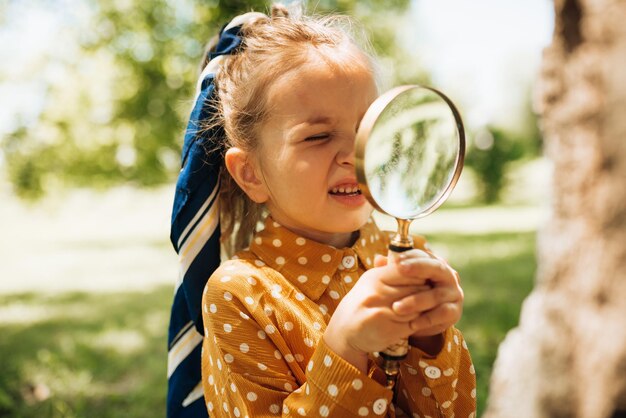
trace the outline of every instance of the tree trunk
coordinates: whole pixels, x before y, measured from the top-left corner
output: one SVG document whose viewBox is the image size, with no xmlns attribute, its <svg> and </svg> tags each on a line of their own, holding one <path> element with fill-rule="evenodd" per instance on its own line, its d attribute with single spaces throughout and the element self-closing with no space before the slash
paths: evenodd
<svg viewBox="0 0 626 418">
<path fill-rule="evenodd" d="M 536 287 L 523 305 L 519 327 L 510 332 L 500 347 L 491 382 L 491 393 L 485 417 L 575 417 L 579 418 L 626 417 L 626 0 L 555 0 L 555 30 L 552 43 L 544 52 L 542 73 L 537 88 L 536 104 L 542 117 L 546 153 L 553 163 L 551 218 L 539 234 L 539 264 Z"/>
</svg>

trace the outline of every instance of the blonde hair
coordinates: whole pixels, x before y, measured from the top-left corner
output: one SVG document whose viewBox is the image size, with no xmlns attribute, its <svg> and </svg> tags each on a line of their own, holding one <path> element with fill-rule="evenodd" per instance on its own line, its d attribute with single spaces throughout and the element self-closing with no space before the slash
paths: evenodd
<svg viewBox="0 0 626 418">
<path fill-rule="evenodd" d="M 280 4 L 273 4 L 270 15 L 248 21 L 242 25 L 242 50 L 222 62 L 216 74 L 215 82 L 218 99 L 215 104 L 214 119 L 207 122 L 212 126 L 220 125 L 225 131 L 224 142 L 210 145 L 224 152 L 231 147 L 237 147 L 249 152 L 258 150 L 259 125 L 266 121 L 270 112 L 266 101 L 268 88 L 275 79 L 307 63 L 310 49 L 302 46 L 308 45 L 321 51 L 329 65 L 336 65 L 338 69 L 347 64 L 362 65 L 374 75 L 374 67 L 369 55 L 360 48 L 351 33 L 352 23 L 346 16 L 291 17 L 288 10 Z M 220 170 L 220 208 L 222 244 L 229 255 L 248 246 L 259 222 L 264 214 L 264 205 L 253 202 L 238 186 L 223 164 Z M 328 53 L 332 49 L 340 49 L 344 54 L 331 58 Z"/>
</svg>

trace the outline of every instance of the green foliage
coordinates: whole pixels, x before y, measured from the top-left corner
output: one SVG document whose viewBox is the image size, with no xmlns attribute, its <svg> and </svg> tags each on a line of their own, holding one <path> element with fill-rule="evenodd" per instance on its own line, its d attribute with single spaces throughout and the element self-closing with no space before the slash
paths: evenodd
<svg viewBox="0 0 626 418">
<path fill-rule="evenodd" d="M 144 292 L 112 293 L 73 293 L 50 295 L 34 293 L 0 295 L 0 305 L 3 309 L 0 330 L 0 416 L 23 417 L 150 417 L 161 414 L 165 407 L 166 383 L 165 377 L 167 314 L 171 301 L 171 287 L 165 286 Z M 477 392 L 479 411 L 483 411 L 486 403 L 492 366 L 498 346 L 508 330 L 517 324 L 522 301 L 531 290 L 535 268 L 534 233 L 499 233 L 486 235 L 441 234 L 427 237 L 438 254 L 449 254 L 449 262 L 459 271 L 465 293 L 465 309 L 459 328 L 464 332 L 476 369 L 478 386 Z"/>
<path fill-rule="evenodd" d="M 251 10 L 267 11 L 268 2 L 257 0 L 247 1 L 155 0 L 148 2 L 137 0 L 83 0 L 90 12 L 80 15 L 66 11 L 64 32 L 70 33 L 64 54 L 48 56 L 40 69 L 30 69 L 33 73 L 44 74 L 45 96 L 42 111 L 35 122 L 26 122 L 0 141 L 8 177 L 17 193 L 24 197 L 39 197 L 54 184 L 63 184 L 98 187 L 124 182 L 147 186 L 156 185 L 173 180 L 178 172 L 180 151 L 184 126 L 189 113 L 200 60 L 204 50 L 204 44 L 233 16 Z M 362 19 L 377 52 L 384 57 L 405 55 L 395 40 L 395 24 L 408 4 L 408 0 L 395 0 L 390 3 L 349 0 L 328 0 L 315 4 L 315 12 L 341 12 Z M 49 70 L 54 76 L 45 76 Z"/>
<path fill-rule="evenodd" d="M 466 154 L 465 162 L 467 166 L 472 168 L 477 175 L 479 192 L 479 197 L 482 202 L 490 204 L 498 201 L 502 190 L 507 182 L 506 171 L 510 162 L 521 158 L 525 155 L 524 142 L 502 129 L 492 127 L 488 127 L 474 135 L 471 146 Z"/>
</svg>

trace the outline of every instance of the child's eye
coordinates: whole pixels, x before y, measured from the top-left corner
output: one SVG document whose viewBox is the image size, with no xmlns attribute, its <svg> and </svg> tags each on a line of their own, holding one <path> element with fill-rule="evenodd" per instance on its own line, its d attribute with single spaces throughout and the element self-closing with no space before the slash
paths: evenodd
<svg viewBox="0 0 626 418">
<path fill-rule="evenodd" d="M 318 134 L 305 138 L 305 141 L 315 141 L 328 139 L 330 136 L 330 134 L 328 133 L 320 133 L 322 134 Z"/>
</svg>

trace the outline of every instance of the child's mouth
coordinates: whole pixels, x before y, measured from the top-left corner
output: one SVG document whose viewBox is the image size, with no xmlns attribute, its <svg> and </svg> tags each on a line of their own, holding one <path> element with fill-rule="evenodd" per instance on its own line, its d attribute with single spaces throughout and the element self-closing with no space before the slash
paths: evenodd
<svg viewBox="0 0 626 418">
<path fill-rule="evenodd" d="M 353 185 L 355 186 L 345 186 L 333 187 L 330 191 L 329 193 L 333 195 L 344 196 L 352 196 L 361 195 L 361 191 L 358 185 Z"/>
</svg>

